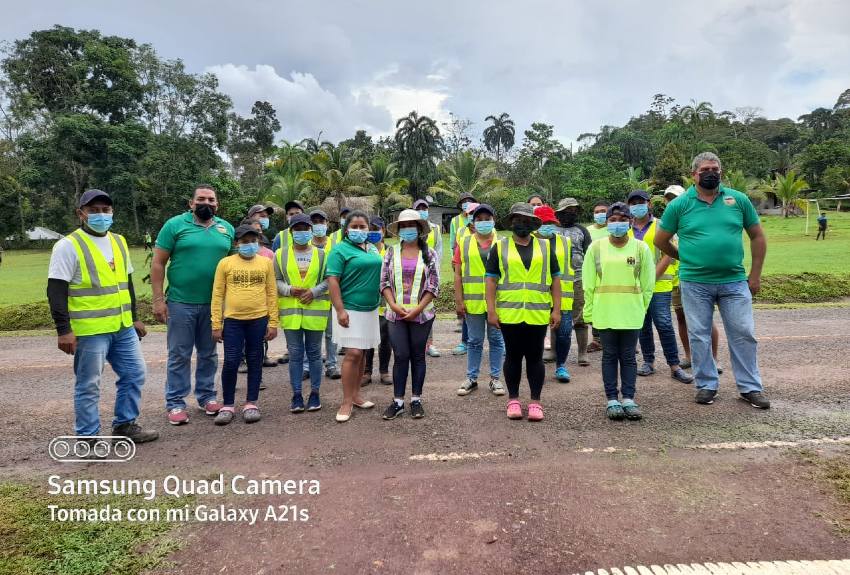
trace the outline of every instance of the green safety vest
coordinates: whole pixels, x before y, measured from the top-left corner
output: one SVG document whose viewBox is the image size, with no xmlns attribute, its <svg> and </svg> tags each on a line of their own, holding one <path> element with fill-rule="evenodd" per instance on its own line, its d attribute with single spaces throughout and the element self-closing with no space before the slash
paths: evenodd
<svg viewBox="0 0 850 575">
<path fill-rule="evenodd" d="M 293 296 L 278 296 L 278 303 L 279 314 L 281 327 L 286 330 L 295 330 L 302 329 L 312 331 L 324 331 L 327 325 L 331 303 L 327 293 L 313 299 L 311 303 L 306 305 L 300 302 L 298 298 Z M 312 245 L 312 258 L 306 274 L 303 279 L 296 263 L 294 251 L 291 246 L 287 246 L 286 252 L 286 266 L 283 260 L 284 249 L 277 249 L 275 257 L 276 272 L 280 272 L 284 282 L 296 288 L 312 288 L 322 281 L 325 271 L 325 255 L 324 251 Z"/>
<path fill-rule="evenodd" d="M 129 250 L 125 239 L 120 235 L 107 232 L 112 244 L 114 271 L 101 252 L 82 229 L 78 229 L 67 236 L 76 249 L 81 271 L 81 280 L 79 284 L 70 284 L 68 302 L 71 329 L 76 336 L 85 336 L 116 332 L 133 324 L 127 267 L 129 260 Z"/>
<path fill-rule="evenodd" d="M 672 291 L 674 284 L 674 279 L 677 275 L 678 271 L 678 261 L 674 260 L 667 268 L 661 277 L 655 282 L 654 293 L 666 293 Z M 659 249 L 654 246 L 654 237 L 658 220 L 653 218 L 643 238 L 643 240 L 650 248 L 654 256 L 655 265 L 660 261 L 664 254 Z M 630 228 L 629 233 L 630 237 L 634 238 L 634 230 Z"/>
<path fill-rule="evenodd" d="M 485 288 L 485 262 L 481 259 L 476 237 L 470 234 L 464 238 L 460 251 L 461 259 L 461 277 L 463 296 L 467 312 L 471 314 L 481 314 L 486 313 Z"/>
<path fill-rule="evenodd" d="M 533 253 L 530 268 L 526 269 L 518 252 L 512 236 L 498 241 L 495 247 L 498 255 L 500 274 L 496 295 L 496 310 L 500 322 L 508 324 L 526 323 L 532 325 L 548 325 L 552 306 L 551 290 L 552 279 L 550 265 L 550 248 L 548 240 L 531 237 Z"/>
<path fill-rule="evenodd" d="M 555 234 L 555 252 L 561 274 L 560 278 L 561 286 L 561 312 L 572 311 L 573 307 L 575 273 L 571 261 L 571 238 L 560 234 Z"/>
<path fill-rule="evenodd" d="M 421 252 L 418 255 L 413 281 L 411 288 L 409 304 L 403 304 L 403 285 L 401 253 L 402 251 L 400 243 L 397 249 L 393 249 L 393 264 L 394 276 L 393 280 L 397 303 L 400 305 L 406 305 L 417 306 L 419 303 L 419 293 L 422 281 L 425 275 L 425 264 Z M 425 311 L 430 311 L 434 309 L 434 301 L 433 298 L 425 308 Z"/>
</svg>

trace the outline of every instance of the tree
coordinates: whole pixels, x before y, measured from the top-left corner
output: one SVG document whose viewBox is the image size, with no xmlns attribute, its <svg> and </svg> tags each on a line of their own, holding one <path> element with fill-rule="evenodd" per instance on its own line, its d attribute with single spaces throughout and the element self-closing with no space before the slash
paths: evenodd
<svg viewBox="0 0 850 575">
<path fill-rule="evenodd" d="M 800 160 L 801 172 L 812 185 L 819 185 L 822 176 L 829 166 L 845 166 L 850 165 L 850 143 L 835 138 L 831 138 L 822 142 L 809 145 L 799 156 Z"/>
<path fill-rule="evenodd" d="M 786 175 L 778 174 L 774 175 L 774 181 L 772 187 L 772 191 L 781 202 L 784 216 L 788 217 L 790 213 L 790 208 L 799 197 L 801 192 L 808 189 L 808 185 L 803 179 L 798 178 L 794 170 L 789 170 Z"/>
<path fill-rule="evenodd" d="M 626 172 L 626 176 L 632 189 L 640 189 L 651 193 L 654 187 L 651 180 L 642 178 L 642 168 L 629 166 Z"/>
<path fill-rule="evenodd" d="M 344 206 L 346 197 L 363 195 L 368 191 L 369 173 L 359 162 L 355 161 L 347 165 L 343 171 L 338 164 L 334 164 L 332 156 L 328 155 L 317 154 L 314 158 L 318 165 L 317 169 L 306 170 L 301 177 L 312 184 L 313 189 L 324 196 L 316 199 L 321 200 L 331 195 L 336 200 L 338 210 Z"/>
<path fill-rule="evenodd" d="M 759 185 L 756 185 L 752 179 L 745 176 L 741 170 L 732 170 L 724 173 L 726 180 L 725 185 L 743 193 L 747 195 L 751 202 L 757 203 L 763 200 L 765 196 L 763 191 Z"/>
<path fill-rule="evenodd" d="M 461 118 L 450 112 L 449 111 L 450 121 L 442 123 L 443 145 L 444 151 L 447 156 L 452 156 L 462 151 L 470 149 L 472 145 L 471 129 L 473 125 L 472 121 L 466 118 Z"/>
<path fill-rule="evenodd" d="M 409 115 L 396 121 L 396 127 L 395 140 L 401 161 L 400 166 L 404 174 L 409 178 L 414 197 L 422 190 L 427 189 L 427 184 L 435 172 L 435 160 L 439 157 L 443 143 L 440 131 L 434 120 L 426 116 L 419 116 L 416 111 L 412 111 Z"/>
<path fill-rule="evenodd" d="M 515 126 L 513 121 L 507 113 L 502 113 L 497 116 L 491 115 L 486 117 L 485 121 L 493 123 L 483 131 L 483 138 L 486 149 L 491 152 L 495 151 L 497 163 L 501 163 L 501 156 L 502 150 L 508 151 L 515 145 Z"/>
<path fill-rule="evenodd" d="M 276 116 L 276 112 L 272 105 L 265 101 L 256 101 L 252 107 L 252 116 L 248 118 L 243 118 L 235 114 L 230 114 L 230 132 L 227 146 L 227 150 L 230 155 L 232 168 L 244 191 L 253 192 L 259 199 L 263 171 L 266 161 L 273 151 L 273 142 L 274 134 L 282 128 Z"/>
<path fill-rule="evenodd" d="M 412 206 L 412 198 L 403 192 L 409 187 L 410 183 L 406 178 L 399 177 L 398 165 L 391 162 L 384 156 L 376 156 L 368 166 L 370 181 L 376 200 L 374 206 L 374 211 L 382 217 L 386 217 L 391 212 Z"/>
<path fill-rule="evenodd" d="M 442 196 L 445 201 L 455 203 L 462 193 L 472 194 L 478 201 L 485 201 L 497 194 L 504 186 L 504 181 L 495 176 L 495 166 L 485 158 L 473 155 L 469 150 L 458 154 L 448 160 L 441 163 L 438 169 L 442 178 L 429 188 L 429 193 Z"/>
<path fill-rule="evenodd" d="M 686 161 L 683 152 L 676 144 L 668 143 L 661 150 L 652 172 L 652 179 L 657 187 L 663 189 L 671 185 L 683 185 L 682 175 L 688 172 Z"/>
</svg>

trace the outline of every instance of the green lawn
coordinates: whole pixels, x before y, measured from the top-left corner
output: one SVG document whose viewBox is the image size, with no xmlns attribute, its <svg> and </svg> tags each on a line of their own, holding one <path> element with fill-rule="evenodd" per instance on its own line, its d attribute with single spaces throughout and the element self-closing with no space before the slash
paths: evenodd
<svg viewBox="0 0 850 575">
<path fill-rule="evenodd" d="M 850 274 L 850 213 L 829 212 L 830 228 L 827 241 L 815 242 L 816 224 L 811 219 L 809 236 L 804 235 L 805 218 L 785 218 L 772 216 L 763 218 L 763 223 L 768 239 L 768 254 L 764 271 L 765 275 L 790 274 L 809 272 L 840 274 Z M 20 304 L 45 300 L 46 276 L 50 254 L 50 250 L 6 250 L 0 270 L 0 305 Z M 145 263 L 145 252 L 140 248 L 131 248 L 131 257 L 137 269 L 135 283 L 137 294 L 150 294 L 150 287 L 140 281 L 147 273 Z M 449 281 L 452 276 L 448 234 L 443 234 L 444 250 L 441 271 L 442 281 Z"/>
</svg>

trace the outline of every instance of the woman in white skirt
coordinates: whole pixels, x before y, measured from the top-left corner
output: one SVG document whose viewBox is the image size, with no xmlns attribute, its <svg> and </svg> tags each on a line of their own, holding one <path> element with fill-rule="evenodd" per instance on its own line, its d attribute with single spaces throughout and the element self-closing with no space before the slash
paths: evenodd
<svg viewBox="0 0 850 575">
<path fill-rule="evenodd" d="M 374 245 L 367 242 L 369 227 L 368 216 L 358 209 L 348 214 L 342 232 L 343 240 L 329 253 L 326 271 L 329 292 L 332 304 L 333 342 L 346 349 L 342 370 L 343 400 L 335 421 L 344 422 L 349 421 L 354 407 L 365 409 L 374 407 L 374 403 L 363 399 L 360 395 L 360 383 L 365 365 L 365 351 L 379 345 L 379 329 L 378 308 L 380 300 L 379 289 L 382 259 Z"/>
</svg>

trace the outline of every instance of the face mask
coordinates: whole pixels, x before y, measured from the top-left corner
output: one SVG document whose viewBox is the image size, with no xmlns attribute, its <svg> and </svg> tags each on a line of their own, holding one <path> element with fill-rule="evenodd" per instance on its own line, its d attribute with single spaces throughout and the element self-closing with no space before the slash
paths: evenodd
<svg viewBox="0 0 850 575">
<path fill-rule="evenodd" d="M 703 189 L 712 190 L 716 189 L 720 183 L 720 177 L 718 173 L 714 172 L 705 172 L 700 175 L 699 180 L 699 184 Z"/>
<path fill-rule="evenodd" d="M 648 204 L 636 204 L 631 206 L 630 207 L 630 212 L 632 216 L 639 219 L 645 217 L 648 213 Z"/>
<path fill-rule="evenodd" d="M 411 242 L 417 240 L 419 233 L 418 228 L 401 228 L 399 231 L 399 237 L 402 242 Z"/>
<path fill-rule="evenodd" d="M 299 245 L 307 245 L 311 241 L 313 236 L 313 232 L 309 230 L 303 230 L 299 231 L 293 231 L 292 236 L 295 243 Z"/>
<path fill-rule="evenodd" d="M 382 231 L 370 231 L 367 235 L 367 240 L 369 243 L 376 244 L 382 241 L 383 235 Z"/>
<path fill-rule="evenodd" d="M 468 202 L 465 202 L 461 204 L 461 208 L 463 211 L 465 213 L 468 207 Z"/>
<path fill-rule="evenodd" d="M 569 227 L 575 224 L 577 217 L 576 213 L 569 212 L 565 212 L 560 215 L 560 220 L 565 227 Z"/>
<path fill-rule="evenodd" d="M 268 229 L 270 223 L 269 218 L 261 218 L 258 220 L 263 230 Z"/>
<path fill-rule="evenodd" d="M 629 222 L 609 222 L 607 225 L 607 230 L 610 235 L 617 238 L 625 236 L 628 232 L 630 228 Z"/>
<path fill-rule="evenodd" d="M 533 229 L 529 224 L 523 223 L 516 223 L 512 225 L 512 230 L 518 237 L 523 238 L 528 237 L 533 230 Z"/>
<path fill-rule="evenodd" d="M 367 241 L 368 234 L 367 230 L 349 229 L 347 234 L 350 241 L 356 244 L 362 244 Z"/>
<path fill-rule="evenodd" d="M 555 228 L 554 224 L 543 224 L 538 228 L 538 232 L 540 236 L 548 238 L 554 234 Z"/>
<path fill-rule="evenodd" d="M 340 228 L 344 228 L 346 222 L 346 218 L 342 217 L 340 219 Z"/>
<path fill-rule="evenodd" d="M 207 221 L 213 218 L 215 211 L 213 207 L 209 204 L 196 204 L 194 208 L 194 213 L 197 218 L 201 221 Z"/>
<path fill-rule="evenodd" d="M 607 218 L 607 213 L 596 213 L 598 214 L 594 214 L 594 220 L 597 225 L 601 226 L 606 224 Z"/>
<path fill-rule="evenodd" d="M 494 228 L 495 222 L 491 220 L 481 220 L 474 223 L 475 231 L 482 235 L 490 235 Z"/>
<path fill-rule="evenodd" d="M 109 230 L 113 222 L 113 214 L 96 213 L 98 214 L 88 214 L 86 222 L 88 227 L 94 232 L 103 234 Z"/>
<path fill-rule="evenodd" d="M 327 233 L 327 224 L 313 224 L 313 235 L 316 237 L 325 237 Z"/>
<path fill-rule="evenodd" d="M 252 242 L 250 243 L 246 243 L 238 244 L 237 249 L 238 253 L 242 256 L 248 258 L 254 257 L 259 251 L 259 242 Z"/>
<path fill-rule="evenodd" d="M 421 210 L 418 212 L 421 218 L 421 219 L 426 220 L 428 219 L 429 213 L 427 210 Z"/>
</svg>

